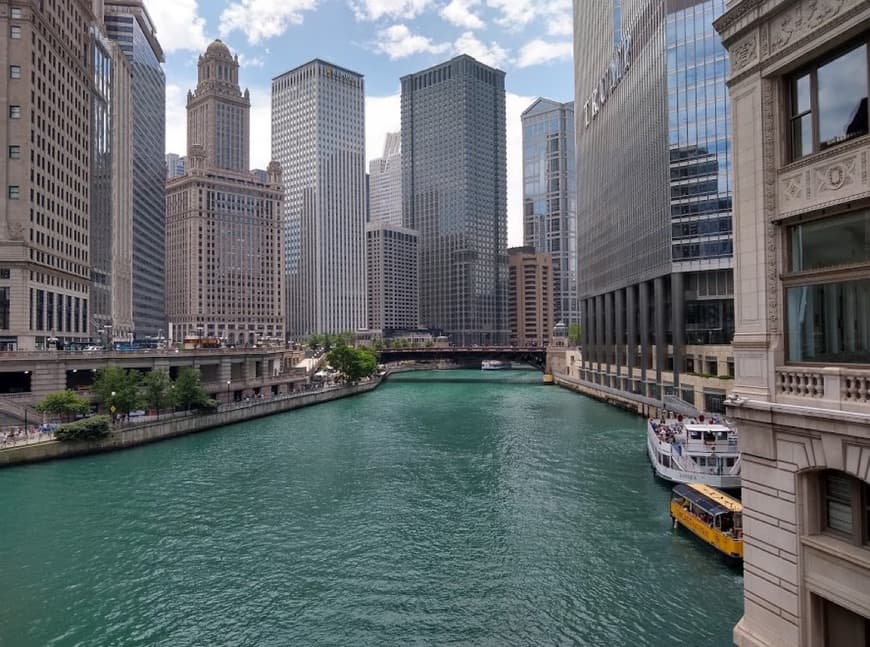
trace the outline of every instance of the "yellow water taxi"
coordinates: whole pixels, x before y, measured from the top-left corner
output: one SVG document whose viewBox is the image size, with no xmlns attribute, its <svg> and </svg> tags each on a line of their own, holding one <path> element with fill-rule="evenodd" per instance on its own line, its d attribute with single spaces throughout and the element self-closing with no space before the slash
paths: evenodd
<svg viewBox="0 0 870 647">
<path fill-rule="evenodd" d="M 743 560 L 742 504 L 737 500 L 712 487 L 698 483 L 678 484 L 673 488 L 670 509 L 675 528 L 681 525 L 731 559 Z"/>
</svg>

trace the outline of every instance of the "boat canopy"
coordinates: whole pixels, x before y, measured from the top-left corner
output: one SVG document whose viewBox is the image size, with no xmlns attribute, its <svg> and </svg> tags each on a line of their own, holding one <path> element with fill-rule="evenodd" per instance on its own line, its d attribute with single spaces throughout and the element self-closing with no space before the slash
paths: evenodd
<svg viewBox="0 0 870 647">
<path fill-rule="evenodd" d="M 673 493 L 689 501 L 695 506 L 711 516 L 715 516 L 727 513 L 742 511 L 742 504 L 736 500 L 708 486 L 697 483 L 676 485 L 673 489 Z"/>
</svg>

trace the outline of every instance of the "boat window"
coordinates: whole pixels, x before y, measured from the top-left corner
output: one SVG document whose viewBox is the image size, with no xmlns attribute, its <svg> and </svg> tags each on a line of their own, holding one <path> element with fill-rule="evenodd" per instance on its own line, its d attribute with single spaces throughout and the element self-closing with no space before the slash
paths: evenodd
<svg viewBox="0 0 870 647">
<path fill-rule="evenodd" d="M 734 464 L 736 459 L 733 457 L 728 457 L 725 459 L 725 463 L 727 467 L 733 467 Z"/>
<path fill-rule="evenodd" d="M 691 440 L 700 440 L 701 438 L 701 432 L 696 430 L 692 430 L 689 435 Z"/>
<path fill-rule="evenodd" d="M 706 467 L 707 463 L 707 459 L 704 456 L 700 456 L 696 458 L 698 465 L 702 467 Z"/>
</svg>

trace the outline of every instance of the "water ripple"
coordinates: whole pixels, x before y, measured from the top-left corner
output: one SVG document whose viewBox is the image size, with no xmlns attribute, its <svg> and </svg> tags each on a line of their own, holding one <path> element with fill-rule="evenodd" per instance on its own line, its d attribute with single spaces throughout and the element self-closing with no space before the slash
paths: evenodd
<svg viewBox="0 0 870 647">
<path fill-rule="evenodd" d="M 741 611 L 741 578 L 696 542 L 669 529 L 666 489 L 652 480 L 643 454 L 643 423 L 632 416 L 559 389 L 537 386 L 538 374 L 510 372 L 494 376 L 470 371 L 400 376 L 372 394 L 133 450 L 0 472 L 0 493 L 6 504 L 0 518 L 0 646 L 100 645 L 454 645 L 725 646 Z"/>
</svg>

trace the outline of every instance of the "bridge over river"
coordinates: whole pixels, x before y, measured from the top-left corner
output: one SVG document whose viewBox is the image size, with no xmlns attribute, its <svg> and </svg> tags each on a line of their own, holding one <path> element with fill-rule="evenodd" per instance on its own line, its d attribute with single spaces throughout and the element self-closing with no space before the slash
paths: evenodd
<svg viewBox="0 0 870 647">
<path fill-rule="evenodd" d="M 448 361 L 467 366 L 474 365 L 479 366 L 483 360 L 498 360 L 508 362 L 526 364 L 543 371 L 545 370 L 547 361 L 547 351 L 545 347 L 487 346 L 434 346 L 430 347 L 382 349 L 379 353 L 381 363 L 389 363 L 407 361 Z"/>
</svg>

